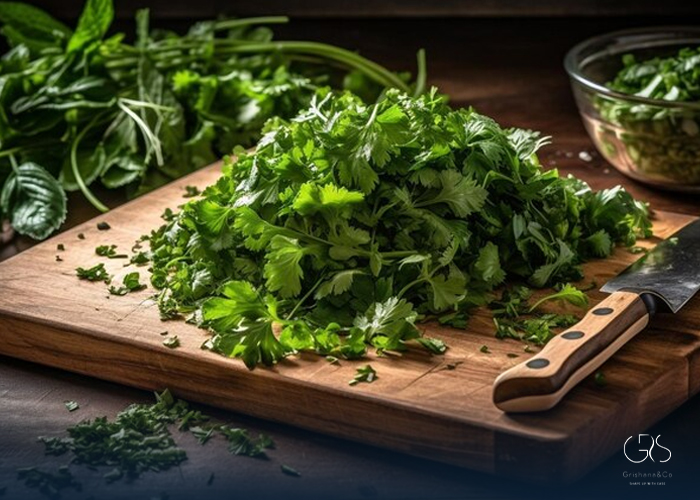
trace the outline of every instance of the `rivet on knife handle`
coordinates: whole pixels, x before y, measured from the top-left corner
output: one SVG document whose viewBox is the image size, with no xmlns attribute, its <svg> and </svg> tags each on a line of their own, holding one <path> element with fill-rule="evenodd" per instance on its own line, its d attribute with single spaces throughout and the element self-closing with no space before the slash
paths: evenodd
<svg viewBox="0 0 700 500">
<path fill-rule="evenodd" d="M 496 406 L 507 412 L 531 412 L 548 410 L 554 406 L 578 383 L 597 369 L 621 347 L 647 325 L 650 315 L 648 307 L 638 293 L 621 291 L 612 294 L 587 313 L 581 321 L 549 342 L 544 349 L 529 360 L 518 365 L 501 374 L 494 383 L 493 399 Z"/>
</svg>

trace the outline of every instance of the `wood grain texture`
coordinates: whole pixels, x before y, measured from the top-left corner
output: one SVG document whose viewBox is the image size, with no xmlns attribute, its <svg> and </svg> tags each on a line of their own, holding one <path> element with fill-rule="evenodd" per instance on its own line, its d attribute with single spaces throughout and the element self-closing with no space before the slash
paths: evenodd
<svg viewBox="0 0 700 500">
<path fill-rule="evenodd" d="M 582 475 L 617 450 L 628 435 L 643 430 L 680 405 L 700 386 L 698 363 L 700 302 L 695 301 L 674 318 L 663 318 L 623 348 L 603 367 L 609 385 L 602 389 L 587 381 L 576 388 L 555 410 L 535 415 L 506 415 L 495 407 L 490 397 L 495 376 L 528 357 L 519 342 L 495 340 L 487 311 L 474 316 L 466 332 L 425 325 L 426 333 L 444 339 L 451 347 L 444 356 L 430 356 L 421 351 L 369 360 L 380 376 L 373 384 L 347 385 L 359 363 L 342 362 L 337 367 L 314 355 L 295 356 L 271 368 L 248 371 L 242 363 L 199 349 L 207 333 L 183 322 L 161 322 L 149 291 L 111 298 L 103 284 L 80 281 L 75 277 L 75 267 L 102 261 L 117 280 L 133 269 L 123 266 L 123 261 L 101 259 L 93 253 L 98 244 L 115 244 L 126 251 L 139 236 L 160 224 L 159 214 L 184 202 L 184 185 L 192 184 L 203 187 L 218 176 L 218 166 L 212 166 L 34 247 L 0 264 L 0 353 L 141 388 L 158 389 L 168 387 L 181 397 L 260 417 L 492 473 L 520 477 L 532 481 L 570 481 Z M 637 257 L 625 250 L 618 250 L 613 258 L 586 266 L 587 280 L 603 283 Z M 655 226 L 658 237 L 664 238 L 693 218 L 660 212 Z M 172 350 L 162 346 L 162 331 L 180 337 L 182 347 Z M 97 231 L 96 222 L 107 221 L 113 228 L 108 231 Z M 482 345 L 489 346 L 489 355 L 479 352 Z M 57 244 L 64 244 L 66 252 L 57 252 Z M 594 303 L 603 295 L 591 293 Z M 385 422 L 378 431 L 375 421 Z"/>
</svg>

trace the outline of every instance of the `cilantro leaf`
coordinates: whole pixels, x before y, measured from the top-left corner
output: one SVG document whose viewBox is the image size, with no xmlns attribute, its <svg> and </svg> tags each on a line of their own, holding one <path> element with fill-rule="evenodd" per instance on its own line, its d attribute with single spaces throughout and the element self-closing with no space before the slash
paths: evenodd
<svg viewBox="0 0 700 500">
<path fill-rule="evenodd" d="M 99 256 L 103 256 L 111 259 L 115 259 L 128 258 L 127 254 L 117 254 L 116 249 L 118 245 L 101 245 L 95 248 L 95 253 Z"/>
<path fill-rule="evenodd" d="M 352 386 L 356 385 L 361 382 L 371 383 L 378 378 L 375 370 L 370 365 L 366 365 L 362 367 L 356 369 L 356 374 L 353 378 L 348 384 Z"/>
<path fill-rule="evenodd" d="M 398 348 L 403 340 L 419 337 L 421 335 L 414 324 L 417 318 L 417 314 L 413 309 L 412 304 L 404 300 L 391 297 L 383 303 L 375 303 L 369 307 L 365 314 L 355 319 L 354 326 L 362 332 L 366 340 L 385 349 L 390 350 Z"/>
<path fill-rule="evenodd" d="M 67 52 L 74 52 L 80 50 L 88 44 L 99 40 L 105 35 L 112 22 L 114 14 L 114 8 L 111 0 L 88 0 L 79 19 L 78 24 L 68 43 Z"/>
<path fill-rule="evenodd" d="M 77 275 L 79 279 L 90 281 L 102 281 L 108 284 L 111 280 L 111 277 L 104 266 L 105 265 L 101 263 L 89 268 L 78 267 L 76 270 Z"/>
<path fill-rule="evenodd" d="M 498 247 L 492 242 L 488 242 L 484 247 L 479 250 L 479 255 L 474 265 L 477 272 L 482 280 L 492 286 L 500 284 L 505 278 L 505 273 L 500 264 L 499 251 Z"/>
<path fill-rule="evenodd" d="M 131 292 L 135 292 L 140 291 L 146 288 L 145 284 L 140 283 L 140 276 L 138 272 L 132 272 L 125 275 L 122 281 L 123 285 L 120 287 L 110 286 L 109 293 L 113 295 L 123 296 Z"/>
<path fill-rule="evenodd" d="M 285 298 L 297 296 L 302 289 L 301 280 L 304 276 L 304 272 L 301 265 L 301 261 L 304 256 L 308 254 L 308 250 L 298 243 L 300 241 L 281 235 L 276 235 L 271 239 L 270 246 L 271 251 L 267 255 L 267 261 L 264 268 L 264 275 L 266 279 L 266 283 L 269 290 L 279 292 L 281 297 Z"/>
<path fill-rule="evenodd" d="M 588 306 L 588 297 L 580 290 L 568 283 L 567 283 L 562 286 L 560 290 L 541 299 L 531 306 L 530 311 L 531 312 L 535 310 L 541 305 L 546 302 L 556 300 L 568 302 L 578 307 L 585 308 Z"/>
</svg>

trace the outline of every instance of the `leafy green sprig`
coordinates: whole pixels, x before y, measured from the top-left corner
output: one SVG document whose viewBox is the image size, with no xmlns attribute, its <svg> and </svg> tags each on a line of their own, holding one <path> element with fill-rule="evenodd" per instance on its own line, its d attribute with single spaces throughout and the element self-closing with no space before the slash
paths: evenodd
<svg viewBox="0 0 700 500">
<path fill-rule="evenodd" d="M 98 183 L 109 189 L 125 189 L 130 196 L 141 194 L 214 161 L 239 143 L 250 147 L 259 137 L 262 126 L 271 116 L 291 117 L 308 106 L 311 96 L 320 85 L 351 88 L 369 100 L 375 99 L 385 87 L 423 92 L 425 81 L 425 56 L 419 53 L 419 72 L 416 84 L 351 51 L 316 42 L 274 40 L 268 25 L 287 22 L 284 16 L 199 22 L 182 35 L 150 28 L 148 10 L 137 12 L 135 44 L 126 44 L 124 32 L 108 35 L 114 15 L 113 0 L 88 0 L 74 30 L 34 6 L 16 2 L 0 2 L 1 29 L 11 48 L 0 60 L 0 220 L 8 218 L 17 232 L 42 240 L 62 225 L 66 215 L 66 192 L 79 191 L 100 211 L 109 210 L 93 190 Z"/>
</svg>

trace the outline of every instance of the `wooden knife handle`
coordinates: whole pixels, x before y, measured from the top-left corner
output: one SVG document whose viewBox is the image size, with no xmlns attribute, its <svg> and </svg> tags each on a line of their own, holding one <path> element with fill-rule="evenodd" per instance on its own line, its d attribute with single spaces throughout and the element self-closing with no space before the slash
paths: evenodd
<svg viewBox="0 0 700 500">
<path fill-rule="evenodd" d="M 580 322 L 551 340 L 537 355 L 501 374 L 494 383 L 493 400 L 497 407 L 507 412 L 532 412 L 548 410 L 553 407 L 578 383 L 597 369 L 621 347 L 648 324 L 653 303 L 644 299 L 637 293 L 620 291 L 612 294 L 588 312 Z"/>
</svg>

